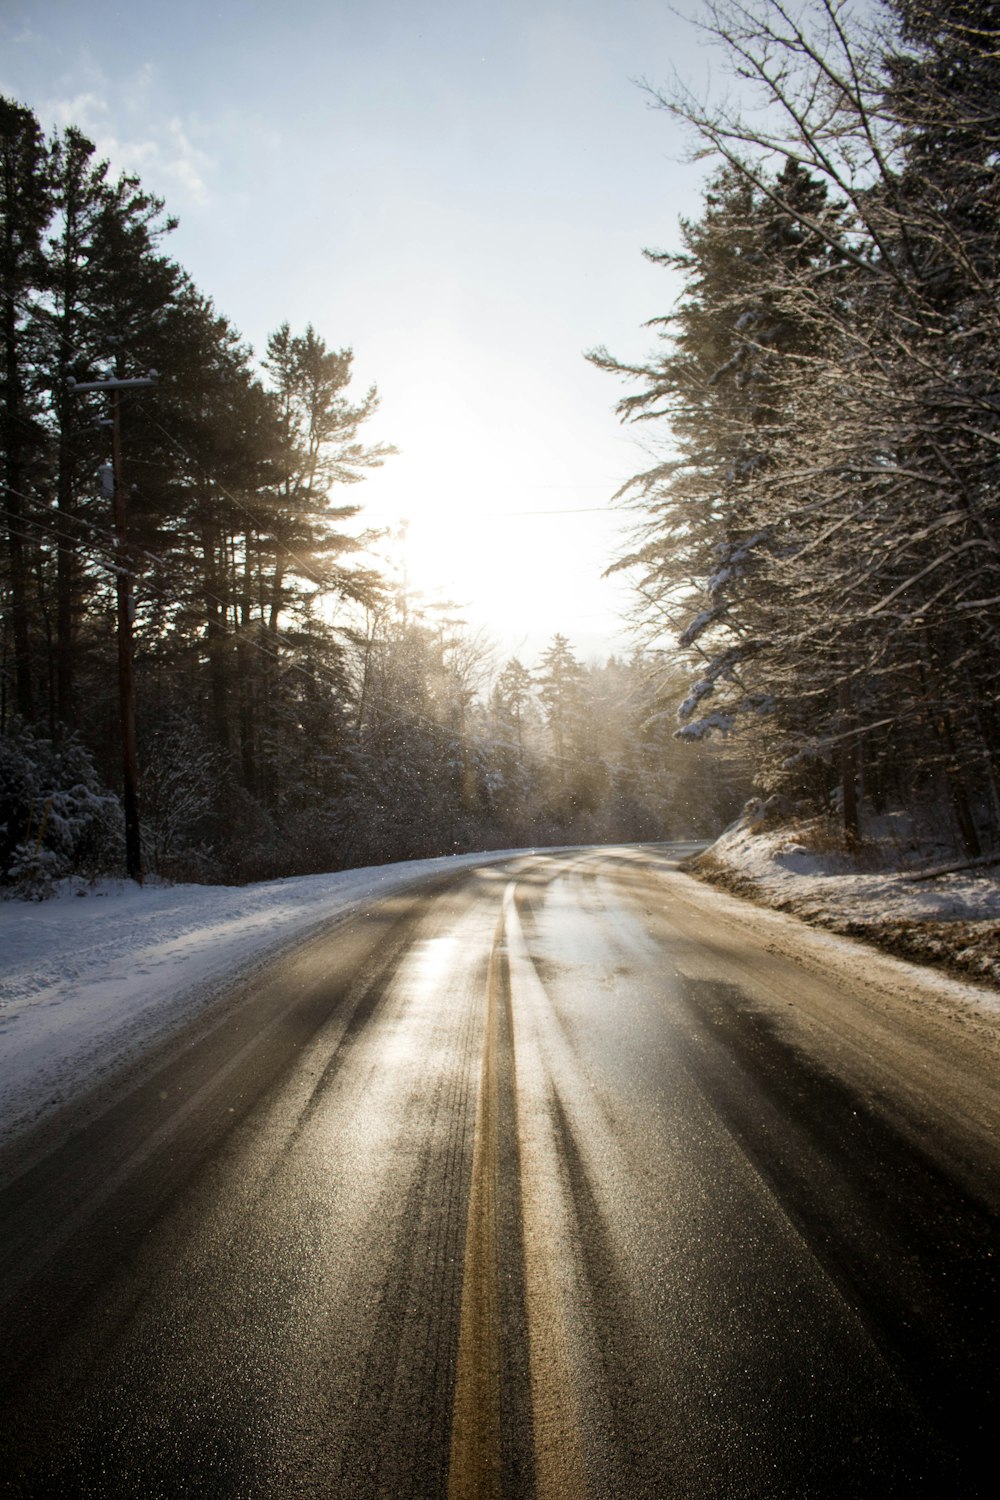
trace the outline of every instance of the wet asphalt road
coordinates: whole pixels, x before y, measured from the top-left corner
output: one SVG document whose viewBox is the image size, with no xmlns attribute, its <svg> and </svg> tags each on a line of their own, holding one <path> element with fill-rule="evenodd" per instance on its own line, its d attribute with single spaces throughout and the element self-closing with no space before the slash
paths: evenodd
<svg viewBox="0 0 1000 1500">
<path fill-rule="evenodd" d="M 1000 1316 L 1000 1100 L 988 1038 L 885 989 L 777 950 L 767 923 L 737 918 L 672 868 L 676 850 L 590 850 L 516 858 L 434 880 L 338 923 L 270 966 L 101 1098 L 83 1102 L 23 1145 L 0 1193 L 0 1494 L 99 1497 L 567 1497 L 970 1496 L 994 1494 Z"/>
</svg>

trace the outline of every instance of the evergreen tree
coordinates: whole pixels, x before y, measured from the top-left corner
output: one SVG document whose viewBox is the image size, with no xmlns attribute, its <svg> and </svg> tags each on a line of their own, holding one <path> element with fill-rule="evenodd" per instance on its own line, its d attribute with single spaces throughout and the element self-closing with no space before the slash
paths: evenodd
<svg viewBox="0 0 1000 1500">
<path fill-rule="evenodd" d="M 335 527 L 357 515 L 357 505 L 332 506 L 329 497 L 332 486 L 357 484 L 366 469 L 377 466 L 394 450 L 383 444 L 367 446 L 357 440 L 360 427 L 378 410 L 377 388 L 371 387 L 359 403 L 349 402 L 345 391 L 351 380 L 352 350 L 330 351 L 311 325 L 298 337 L 285 324 L 269 337 L 266 364 L 277 409 L 280 432 L 277 481 L 267 522 L 274 547 L 269 626 L 275 630 L 285 601 L 288 574 L 297 572 L 353 598 L 365 598 L 365 575 L 343 569 L 337 559 L 361 544 Z"/>
<path fill-rule="evenodd" d="M 24 719 L 32 719 L 35 710 L 34 673 L 29 614 L 29 578 L 35 544 L 29 509 L 32 473 L 44 441 L 35 376 L 37 335 L 34 320 L 35 306 L 48 281 L 43 251 L 43 235 L 53 209 L 49 153 L 35 117 L 27 108 L 0 98 L 0 362 L 0 431 L 7 551 L 6 589 L 10 600 L 9 622 L 13 649 L 14 705 Z"/>
<path fill-rule="evenodd" d="M 641 382 L 641 390 L 618 403 L 622 419 L 669 423 L 671 456 L 624 488 L 641 514 L 640 544 L 615 565 L 637 573 L 638 616 L 651 643 L 669 632 L 700 661 L 697 679 L 679 707 L 683 735 L 691 739 L 732 728 L 738 715 L 749 716 L 763 760 L 781 717 L 786 735 L 794 734 L 798 694 L 786 683 L 785 641 L 802 624 L 772 565 L 793 547 L 794 499 L 777 491 L 775 482 L 789 462 L 799 463 L 803 421 L 812 404 L 802 401 L 802 387 L 814 377 L 816 336 L 808 311 L 818 285 L 828 285 L 835 271 L 826 244 L 817 232 L 803 230 L 796 212 L 819 224 L 831 216 L 823 188 L 790 159 L 772 183 L 780 204 L 733 168 L 724 168 L 709 183 L 702 220 L 682 223 L 683 252 L 650 257 L 684 275 L 685 290 L 674 313 L 653 320 L 662 348 L 646 366 L 624 366 L 602 350 L 590 357 L 599 367 Z"/>
<path fill-rule="evenodd" d="M 86 491 L 99 462 L 98 433 L 66 378 L 76 369 L 86 371 L 94 358 L 108 351 L 96 348 L 88 292 L 92 269 L 99 261 L 102 247 L 98 227 L 109 192 L 106 163 L 94 161 L 94 145 L 72 126 L 52 142 L 51 171 L 55 217 L 47 245 L 52 306 L 46 363 L 52 419 L 57 433 L 55 493 L 57 535 L 56 594 L 56 690 L 51 717 L 66 726 L 74 721 L 77 694 L 78 636 L 88 584 L 88 544 L 92 525 L 100 526 L 103 519 L 86 516 Z"/>
<path fill-rule="evenodd" d="M 997 390 L 996 15 L 985 2 L 932 7 L 900 0 L 896 34 L 864 33 L 836 0 L 817 0 L 793 15 L 775 0 L 746 5 L 717 0 L 703 23 L 768 109 L 755 115 L 699 103 L 681 92 L 657 98 L 725 162 L 732 193 L 754 202 L 759 252 L 743 259 L 738 285 L 754 299 L 730 334 L 749 334 L 753 372 L 749 402 L 726 393 L 728 410 L 712 412 L 709 388 L 659 381 L 655 367 L 628 370 L 603 357 L 606 367 L 647 380 L 645 415 L 671 418 L 683 445 L 681 459 L 640 480 L 649 518 L 643 545 L 628 561 L 647 570 L 639 587 L 683 645 L 704 651 L 704 664 L 680 711 L 690 734 L 734 727 L 747 707 L 767 712 L 743 716 L 761 784 L 822 802 L 838 791 L 847 832 L 857 830 L 857 786 L 862 777 L 874 801 L 949 802 L 960 842 L 973 853 L 985 820 L 1000 832 L 997 768 L 998 637 L 991 605 L 1000 584 L 995 475 Z M 698 569 L 687 585 L 671 569 L 676 551 L 686 565 L 701 560 L 706 593 L 684 617 Z M 682 516 L 678 502 L 693 475 L 711 478 Z M 721 378 L 740 373 L 748 357 L 738 348 L 716 368 Z M 692 328 L 690 298 L 670 327 L 676 338 Z M 733 439 L 748 412 L 758 450 Z M 767 211 L 780 234 L 765 252 Z M 775 176 L 767 165 L 780 153 L 791 165 Z M 698 426 L 706 438 L 703 456 L 691 443 Z M 708 312 L 726 311 L 725 296 L 715 295 Z M 766 318 L 757 324 L 763 286 Z"/>
</svg>

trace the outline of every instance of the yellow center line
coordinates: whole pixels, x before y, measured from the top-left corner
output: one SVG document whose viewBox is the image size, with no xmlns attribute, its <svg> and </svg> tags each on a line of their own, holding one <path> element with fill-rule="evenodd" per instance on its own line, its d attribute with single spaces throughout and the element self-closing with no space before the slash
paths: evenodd
<svg viewBox="0 0 1000 1500">
<path fill-rule="evenodd" d="M 500 949 L 504 922 L 501 914 L 489 963 L 486 1027 L 478 1099 L 467 1224 L 455 1394 L 454 1399 L 448 1491 L 448 1500 L 500 1500 L 500 1331 L 497 1252 L 498 1119 L 498 1041 L 500 1006 Z"/>
<path fill-rule="evenodd" d="M 559 1173 L 549 1116 L 547 1088 L 539 1059 L 530 1053 L 531 1038 L 513 1030 L 512 995 L 516 970 L 518 992 L 528 1010 L 543 1014 L 549 1003 L 524 941 L 511 882 L 506 891 L 489 963 L 486 1027 L 480 1077 L 466 1235 L 457 1368 L 452 1422 L 448 1500 L 501 1500 L 500 1434 L 501 1410 L 499 1284 L 497 1213 L 499 1170 L 499 1034 L 504 1007 L 515 1043 L 514 1086 L 522 1210 L 524 1279 L 529 1345 L 536 1500 L 583 1500 L 587 1493 L 563 1295 L 559 1280 L 558 1233 L 553 1227 L 553 1194 L 559 1195 Z M 509 958 L 502 955 L 505 936 Z"/>
</svg>

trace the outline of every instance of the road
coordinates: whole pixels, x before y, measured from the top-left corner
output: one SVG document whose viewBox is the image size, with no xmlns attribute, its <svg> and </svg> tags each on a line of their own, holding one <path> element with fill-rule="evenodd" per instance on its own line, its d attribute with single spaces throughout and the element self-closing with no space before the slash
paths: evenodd
<svg viewBox="0 0 1000 1500">
<path fill-rule="evenodd" d="M 517 857 L 427 881 L 331 926 L 270 966 L 101 1096 L 80 1102 L 23 1144 L 1 1192 L 0 1494 L 103 1497 L 534 1497 L 551 1500 L 645 1497 L 972 1496 L 995 1492 L 1000 1174 L 997 1027 L 934 1003 L 886 959 L 858 956 L 675 872 L 677 848 L 566 851 Z"/>
</svg>

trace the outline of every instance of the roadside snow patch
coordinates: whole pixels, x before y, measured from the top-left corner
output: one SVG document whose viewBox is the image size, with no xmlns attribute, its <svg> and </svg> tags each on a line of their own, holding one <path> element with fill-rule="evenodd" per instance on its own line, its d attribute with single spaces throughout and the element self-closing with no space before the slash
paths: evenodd
<svg viewBox="0 0 1000 1500">
<path fill-rule="evenodd" d="M 161 886 L 105 881 L 91 888 L 67 882 L 53 899 L 36 902 L 0 901 L 0 1143 L 107 1076 L 189 1018 L 265 956 L 322 923 L 423 876 L 509 857 L 509 853 L 444 857 L 238 887 L 184 885 Z"/>
<path fill-rule="evenodd" d="M 862 938 L 902 957 L 947 968 L 965 977 L 1000 986 L 1000 865 L 983 865 L 915 880 L 913 868 L 863 869 L 841 849 L 808 848 L 810 841 L 823 842 L 819 824 L 774 828 L 753 806 L 689 867 L 690 872 L 766 905 L 843 934 Z M 876 852 L 869 850 L 868 864 L 876 862 Z"/>
</svg>

